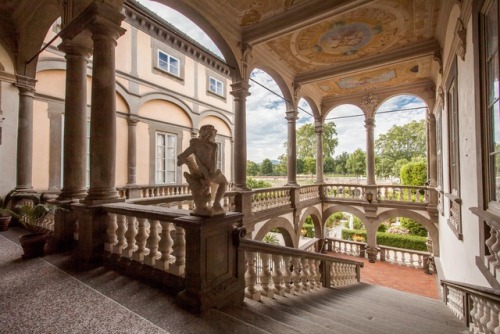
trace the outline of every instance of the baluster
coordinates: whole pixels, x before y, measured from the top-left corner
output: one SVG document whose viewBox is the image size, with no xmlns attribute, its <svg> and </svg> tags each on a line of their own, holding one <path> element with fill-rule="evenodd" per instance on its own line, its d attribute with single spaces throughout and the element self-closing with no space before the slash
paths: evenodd
<svg viewBox="0 0 500 334">
<path fill-rule="evenodd" d="M 143 262 L 144 258 L 144 256 L 150 251 L 144 246 L 146 246 L 146 242 L 148 237 L 148 223 L 146 218 L 138 218 L 138 232 L 136 236 L 136 244 L 137 248 L 132 257 L 135 261 L 142 262 Z"/>
<path fill-rule="evenodd" d="M 321 276 L 321 272 L 320 268 L 321 262 L 320 260 L 316 260 L 315 263 L 315 275 L 316 287 L 319 289 L 323 287 Z"/>
<path fill-rule="evenodd" d="M 272 278 L 274 285 L 274 292 L 280 296 L 284 296 L 285 294 L 285 288 L 283 284 L 283 272 L 282 274 L 283 257 L 280 255 L 272 255 L 272 259 L 274 266 L 273 275 L 272 273 Z"/>
<path fill-rule="evenodd" d="M 261 300 L 260 293 L 256 288 L 257 274 L 255 269 L 256 257 L 255 252 L 250 252 L 246 251 L 245 254 L 246 261 L 245 284 L 246 282 L 245 296 L 253 300 L 259 301 Z"/>
<path fill-rule="evenodd" d="M 301 258 L 301 273 L 300 277 L 302 284 L 303 288 L 303 292 L 307 292 L 310 291 L 310 285 L 308 279 L 308 278 L 310 274 L 308 259 L 304 258 Z"/>
<path fill-rule="evenodd" d="M 290 294 L 294 294 L 295 290 L 295 288 L 292 283 L 292 272 L 291 270 L 292 260 L 291 256 L 283 256 L 284 266 L 284 272 L 283 279 L 285 287 L 285 292 Z"/>
<path fill-rule="evenodd" d="M 185 256 L 186 252 L 185 245 L 186 245 L 185 238 L 185 230 L 181 227 L 175 225 L 175 235 L 173 249 L 173 256 L 175 256 L 175 262 L 170 265 L 169 272 L 174 274 L 180 276 L 184 275 L 185 263 Z"/>
<path fill-rule="evenodd" d="M 144 262 L 146 264 L 154 267 L 157 259 L 161 257 L 161 253 L 158 251 L 160 238 L 159 233 L 159 220 L 152 220 L 149 222 L 150 226 L 149 238 L 148 236 L 146 247 L 149 249 L 149 254 L 145 257 Z"/>
<path fill-rule="evenodd" d="M 339 267 L 339 263 L 335 262 L 332 262 L 331 265 L 331 286 L 339 286 L 339 272 L 338 274 Z"/>
<path fill-rule="evenodd" d="M 156 268 L 164 271 L 168 271 L 170 261 L 174 258 L 171 256 L 172 250 L 173 240 L 171 236 L 170 228 L 171 224 L 170 222 L 161 221 L 160 223 L 161 227 L 160 240 L 158 247 L 161 254 L 160 259 L 156 260 Z"/>
<path fill-rule="evenodd" d="M 319 288 L 316 284 L 316 264 L 314 259 L 309 259 L 309 272 L 308 279 L 310 286 L 310 290 L 313 291 L 318 289 Z"/>
<path fill-rule="evenodd" d="M 490 311 L 490 320 L 485 326 L 487 330 L 491 333 L 495 333 L 495 329 L 496 329 L 500 330 L 499 325 L 499 306 L 495 303 L 489 302 L 491 301 L 486 301 L 487 304 Z"/>
<path fill-rule="evenodd" d="M 301 283 L 301 279 L 300 272 L 301 271 L 300 264 L 300 258 L 297 257 L 293 257 L 292 260 L 293 269 L 292 274 L 292 280 L 295 288 L 295 292 L 298 294 L 303 292 L 303 288 Z"/>
<path fill-rule="evenodd" d="M 265 253 L 260 253 L 260 255 L 262 262 L 262 270 L 260 274 L 260 280 L 262 288 L 261 294 L 268 297 L 269 298 L 274 298 L 274 296 L 273 289 L 269 288 L 272 282 L 272 275 L 270 269 L 270 260 L 271 256 L 269 254 Z"/>
<path fill-rule="evenodd" d="M 492 247 L 493 245 L 497 240 L 497 230 L 491 227 L 490 232 L 490 237 L 485 241 L 485 245 L 486 245 L 488 249 L 490 254 L 485 256 L 485 264 L 487 268 L 491 269 L 493 261 L 494 262 L 496 262 L 496 254 L 492 251 Z"/>
<path fill-rule="evenodd" d="M 137 249 L 135 237 L 137 234 L 136 222 L 136 218 L 133 216 L 127 216 L 127 230 L 125 234 L 125 237 L 127 241 L 127 246 L 124 250 L 123 252 L 123 256 L 127 258 L 132 258 L 132 256 L 133 252 Z"/>
<path fill-rule="evenodd" d="M 110 253 L 113 252 L 113 248 L 114 246 L 117 242 L 116 231 L 118 227 L 116 214 L 112 213 L 108 214 L 109 218 L 108 226 L 106 231 L 107 235 L 107 239 L 105 243 L 105 250 Z"/>
<path fill-rule="evenodd" d="M 117 254 L 122 255 L 122 251 L 127 245 L 127 244 L 125 236 L 126 228 L 126 217 L 127 216 L 118 214 L 117 217 L 117 227 L 116 231 L 117 241 L 113 248 L 113 253 Z"/>
</svg>

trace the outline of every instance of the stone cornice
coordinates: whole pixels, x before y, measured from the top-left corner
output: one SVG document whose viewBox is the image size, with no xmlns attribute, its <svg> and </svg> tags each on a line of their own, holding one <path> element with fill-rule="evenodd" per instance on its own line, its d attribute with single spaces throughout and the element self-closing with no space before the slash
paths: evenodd
<svg viewBox="0 0 500 334">
<path fill-rule="evenodd" d="M 399 95 L 397 94 L 408 93 L 419 95 L 424 99 L 426 97 L 421 93 L 430 87 L 435 87 L 434 81 L 428 80 L 421 80 L 421 81 L 404 85 L 393 87 L 371 90 L 370 93 L 378 96 L 382 99 L 384 99 L 388 96 Z M 328 96 L 323 99 L 322 103 L 323 109 L 321 110 L 328 111 L 334 106 L 339 105 L 337 104 L 351 103 L 354 101 L 361 101 L 362 98 L 367 95 L 367 92 L 360 92 L 355 94 L 338 96 Z"/>
<path fill-rule="evenodd" d="M 386 52 L 380 55 L 368 58 L 350 62 L 336 66 L 333 66 L 323 70 L 305 73 L 298 75 L 295 81 L 300 84 L 304 84 L 326 79 L 333 76 L 344 75 L 352 73 L 359 72 L 380 67 L 397 62 L 401 62 L 422 57 L 428 55 L 432 56 L 437 50 L 440 50 L 440 44 L 435 40 L 430 40 L 413 45 L 393 51 Z"/>
<path fill-rule="evenodd" d="M 127 22 L 156 39 L 178 50 L 224 76 L 229 77 L 232 70 L 225 62 L 207 50 L 197 44 L 187 36 L 170 25 L 154 14 L 145 10 L 132 2 L 127 1 L 124 7 L 123 13 Z"/>
<path fill-rule="evenodd" d="M 244 29 L 243 34 L 243 41 L 247 43 L 254 44 L 263 43 L 287 33 L 290 33 L 298 29 L 304 28 L 319 21 L 364 5 L 374 0 L 352 0 L 330 1 L 319 0 L 314 3 L 310 1 L 294 7 L 284 13 L 269 20 L 265 20 L 249 27 Z"/>
</svg>

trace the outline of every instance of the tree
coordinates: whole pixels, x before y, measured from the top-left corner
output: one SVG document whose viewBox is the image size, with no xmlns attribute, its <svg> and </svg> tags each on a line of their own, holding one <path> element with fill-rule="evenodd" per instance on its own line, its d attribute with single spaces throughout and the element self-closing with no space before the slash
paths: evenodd
<svg viewBox="0 0 500 334">
<path fill-rule="evenodd" d="M 375 170 L 375 172 L 378 178 L 387 178 L 395 174 L 392 174 L 394 165 L 393 164 L 391 160 L 387 158 L 382 158 L 376 157 Z M 399 175 L 399 172 L 398 174 L 395 175 Z"/>
<path fill-rule="evenodd" d="M 426 229 L 420 224 L 416 221 L 412 219 L 404 217 L 402 217 L 399 219 L 401 226 L 402 226 L 408 230 L 410 235 L 414 235 L 418 236 L 427 237 L 428 233 Z"/>
<path fill-rule="evenodd" d="M 402 184 L 406 185 L 415 186 L 423 186 L 427 181 L 427 166 L 426 162 L 422 161 L 413 161 L 406 164 L 401 167 L 400 175 Z"/>
<path fill-rule="evenodd" d="M 273 165 L 270 159 L 264 159 L 261 165 L 261 174 L 266 176 L 273 175 Z"/>
<path fill-rule="evenodd" d="M 323 171 L 326 173 L 335 173 L 335 161 L 331 156 L 327 156 L 324 161 L 323 164 Z"/>
<path fill-rule="evenodd" d="M 347 161 L 349 157 L 349 153 L 345 152 L 343 152 L 334 159 L 335 161 L 335 172 L 339 174 L 347 174 L 348 171 L 346 165 Z"/>
<path fill-rule="evenodd" d="M 278 157 L 279 162 L 274 167 L 275 175 L 283 176 L 287 175 L 287 170 L 288 158 L 286 154 L 283 154 Z"/>
<path fill-rule="evenodd" d="M 305 173 L 305 169 L 304 160 L 299 158 L 297 158 L 296 161 L 296 173 L 299 174 L 303 174 Z"/>
<path fill-rule="evenodd" d="M 307 157 L 317 158 L 317 152 L 316 137 L 315 126 L 311 123 L 307 123 L 298 128 L 296 132 L 297 154 L 297 158 L 303 159 Z M 333 156 L 335 149 L 338 144 L 337 134 L 334 122 L 329 123 L 324 123 L 322 136 L 323 146 L 323 157 L 324 159 L 329 156 Z"/>
<path fill-rule="evenodd" d="M 425 120 L 413 121 L 401 126 L 395 125 L 386 133 L 379 136 L 375 143 L 376 154 L 381 158 L 386 158 L 394 162 L 401 159 L 412 160 L 412 158 L 421 156 L 425 158 L 426 152 L 426 127 Z"/>
<path fill-rule="evenodd" d="M 399 177 L 400 175 L 401 167 L 409 162 L 408 160 L 404 159 L 400 159 L 393 163 L 392 171 L 392 175 L 395 176 Z"/>
<path fill-rule="evenodd" d="M 252 161 L 248 160 L 247 163 L 247 175 L 252 176 L 256 176 L 259 172 L 259 165 L 256 163 Z"/>
<path fill-rule="evenodd" d="M 366 171 L 366 156 L 365 152 L 358 148 L 357 150 L 350 154 L 348 160 L 347 158 L 346 167 L 349 172 L 358 176 L 359 175 L 365 175 Z"/>
<path fill-rule="evenodd" d="M 308 157 L 304 159 L 304 172 L 308 174 L 315 174 L 316 170 L 316 161 L 315 159 L 311 157 Z"/>
</svg>

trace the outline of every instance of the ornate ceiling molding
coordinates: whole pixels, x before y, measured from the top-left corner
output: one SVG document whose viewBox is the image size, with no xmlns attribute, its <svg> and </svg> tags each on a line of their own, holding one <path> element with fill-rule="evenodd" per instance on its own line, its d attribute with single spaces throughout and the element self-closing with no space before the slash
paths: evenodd
<svg viewBox="0 0 500 334">
<path fill-rule="evenodd" d="M 345 64 L 330 67 L 326 69 L 318 71 L 308 72 L 297 75 L 296 80 L 299 84 L 304 84 L 326 79 L 330 77 L 344 75 L 376 68 L 399 62 L 415 59 L 428 55 L 434 55 L 435 52 L 440 49 L 439 43 L 435 40 L 430 40 L 424 42 L 401 48 L 397 50 L 387 52 L 381 55 L 350 62 Z"/>
</svg>

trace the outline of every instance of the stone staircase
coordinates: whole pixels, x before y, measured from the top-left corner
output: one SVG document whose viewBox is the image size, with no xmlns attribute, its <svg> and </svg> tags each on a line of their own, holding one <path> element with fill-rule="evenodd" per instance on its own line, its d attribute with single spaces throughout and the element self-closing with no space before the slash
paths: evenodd
<svg viewBox="0 0 500 334">
<path fill-rule="evenodd" d="M 9 231 L 0 233 L 0 292 L 0 332 L 13 333 L 216 333 L 339 333 L 344 334 L 355 333 L 464 333 L 468 330 L 440 301 L 361 283 L 341 288 L 326 288 L 298 296 L 263 298 L 260 303 L 246 298 L 243 305 L 220 310 L 213 309 L 202 315 L 195 315 L 187 312 L 177 306 L 172 295 L 161 289 L 135 280 L 104 267 L 87 268 L 83 270 L 76 268 L 68 254 L 55 254 L 26 261 L 20 260 L 22 251 L 16 242 L 19 232 Z"/>
</svg>

